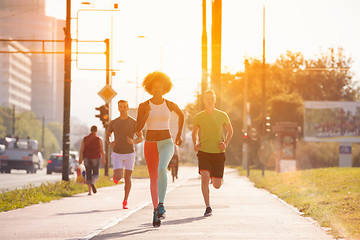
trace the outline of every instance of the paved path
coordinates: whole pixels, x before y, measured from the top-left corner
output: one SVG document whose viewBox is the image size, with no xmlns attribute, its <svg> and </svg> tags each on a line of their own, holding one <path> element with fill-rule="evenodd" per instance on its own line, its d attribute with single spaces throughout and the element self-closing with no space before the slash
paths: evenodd
<svg viewBox="0 0 360 240">
<path fill-rule="evenodd" d="M 231 239 L 264 240 L 268 239 L 305 240 L 329 240 L 333 238 L 311 221 L 299 215 L 295 210 L 264 190 L 255 188 L 245 177 L 238 176 L 236 170 L 227 169 L 224 180 L 224 184 L 220 190 L 211 189 L 213 216 L 203 218 L 204 208 L 200 187 L 200 180 L 195 168 L 181 167 L 179 180 L 174 183 L 169 182 L 165 205 L 167 212 L 167 218 L 163 220 L 160 228 L 152 228 L 152 206 L 150 202 L 149 181 L 145 180 L 134 179 L 132 192 L 129 199 L 130 209 L 126 210 L 121 209 L 123 185 L 98 189 L 98 194 L 91 196 L 82 193 L 76 196 L 3 213 L 0 213 L 1 239 L 126 239 L 146 240 L 173 239 L 192 239 Z"/>
</svg>

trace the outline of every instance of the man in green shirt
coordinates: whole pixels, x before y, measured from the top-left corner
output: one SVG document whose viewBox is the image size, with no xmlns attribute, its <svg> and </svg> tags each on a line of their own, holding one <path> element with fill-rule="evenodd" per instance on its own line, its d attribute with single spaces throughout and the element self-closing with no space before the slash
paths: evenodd
<svg viewBox="0 0 360 240">
<path fill-rule="evenodd" d="M 208 216 L 212 215 L 212 210 L 210 206 L 210 198 L 209 183 L 211 178 L 214 188 L 218 189 L 221 187 L 225 163 L 225 150 L 231 139 L 233 134 L 232 126 L 228 116 L 226 113 L 215 108 L 216 98 L 216 93 L 212 90 L 208 90 L 204 92 L 204 100 L 205 110 L 196 114 L 194 120 L 194 126 L 192 134 L 192 138 L 194 149 L 197 153 L 198 159 L 199 172 L 201 176 L 201 188 L 206 208 L 204 216 Z M 226 130 L 225 141 L 223 138 L 223 130 L 224 126 Z M 199 134 L 199 140 L 197 139 Z"/>
</svg>

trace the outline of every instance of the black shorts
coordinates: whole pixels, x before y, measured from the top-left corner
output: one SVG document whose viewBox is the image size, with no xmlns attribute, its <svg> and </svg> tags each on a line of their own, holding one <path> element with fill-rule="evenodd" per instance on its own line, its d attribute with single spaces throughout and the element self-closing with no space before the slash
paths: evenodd
<svg viewBox="0 0 360 240">
<path fill-rule="evenodd" d="M 199 172 L 200 174 L 200 171 L 205 170 L 210 172 L 210 177 L 219 178 L 223 178 L 225 162 L 226 158 L 225 157 L 225 153 L 208 153 L 200 151 L 199 150 L 197 154 L 198 158 L 198 162 Z"/>
</svg>

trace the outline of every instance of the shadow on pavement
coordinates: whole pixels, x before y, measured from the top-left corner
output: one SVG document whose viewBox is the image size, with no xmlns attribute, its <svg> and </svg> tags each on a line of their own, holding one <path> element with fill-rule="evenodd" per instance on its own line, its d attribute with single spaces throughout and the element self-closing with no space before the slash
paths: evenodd
<svg viewBox="0 0 360 240">
<path fill-rule="evenodd" d="M 189 223 L 202 220 L 206 217 L 201 216 L 199 217 L 195 217 L 180 219 L 173 220 L 169 220 L 167 221 L 166 219 L 161 221 L 161 225 L 177 225 L 182 224 Z M 140 226 L 149 227 L 153 228 L 152 223 L 145 223 Z"/>
<path fill-rule="evenodd" d="M 165 221 L 167 220 L 162 221 L 162 225 L 175 225 L 189 223 L 197 221 L 203 220 L 206 218 L 203 216 L 198 216 L 200 217 L 195 217 L 180 219 Z"/>
<path fill-rule="evenodd" d="M 67 215 L 72 215 L 87 214 L 97 213 L 106 212 L 110 212 L 122 210 L 123 209 L 118 208 L 120 209 L 103 210 L 94 210 L 90 211 L 76 212 L 61 213 L 57 213 L 54 215 L 60 215 L 58 216 Z"/>
<path fill-rule="evenodd" d="M 136 229 L 119 232 L 106 234 L 96 236 L 95 239 L 100 239 L 98 240 L 105 239 L 114 239 L 122 238 L 134 235 L 143 234 L 147 232 L 154 231 L 158 230 L 156 229 L 158 228 L 153 228 L 151 224 L 151 227 L 138 228 Z"/>
</svg>

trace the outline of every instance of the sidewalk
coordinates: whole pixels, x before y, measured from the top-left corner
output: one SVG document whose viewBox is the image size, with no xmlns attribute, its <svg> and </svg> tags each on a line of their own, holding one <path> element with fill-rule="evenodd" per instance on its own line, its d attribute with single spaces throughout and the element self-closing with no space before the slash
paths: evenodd
<svg viewBox="0 0 360 240">
<path fill-rule="evenodd" d="M 189 239 L 242 239 L 253 240 L 277 239 L 295 240 L 299 239 L 314 240 L 329 240 L 333 238 L 311 221 L 299 215 L 295 210 L 264 190 L 255 188 L 245 177 L 238 176 L 236 170 L 227 169 L 224 178 L 224 184 L 219 191 L 211 187 L 211 203 L 213 210 L 213 217 L 202 217 L 205 209 L 200 189 L 200 181 L 196 168 L 180 167 L 179 178 L 175 183 L 169 182 L 165 204 L 167 215 L 160 228 L 152 228 L 152 205 L 150 201 L 149 180 L 134 179 L 132 191 L 129 200 L 130 208 L 126 210 L 120 209 L 123 195 L 123 185 L 99 189 L 96 195 L 89 196 L 82 194 L 72 197 L 37 205 L 0 214 L 1 234 L 1 239 L 132 239 L 141 240 L 176 239 L 174 240 Z"/>
<path fill-rule="evenodd" d="M 200 179 L 192 178 L 171 192 L 167 194 L 166 201 L 167 218 L 163 220 L 160 228 L 153 228 L 151 224 L 152 218 L 152 206 L 148 205 L 117 225 L 102 232 L 92 239 L 129 239 L 144 240 L 173 239 L 177 240 L 210 239 L 216 239 L 220 240 L 231 239 L 261 240 L 270 239 L 295 240 L 299 239 L 310 240 L 328 240 L 333 238 L 327 235 L 324 230 L 300 215 L 292 208 L 280 201 L 274 196 L 263 190 L 255 188 L 245 177 L 240 177 L 235 170 L 227 169 L 224 180 L 224 184 L 219 191 L 211 187 L 211 203 L 213 210 L 213 217 L 202 217 L 205 209 L 200 189 Z"/>
<path fill-rule="evenodd" d="M 125 218 L 137 210 L 142 208 L 150 203 L 149 179 L 132 179 L 132 189 L 129 198 L 129 210 L 122 210 L 123 191 L 124 185 L 120 184 L 111 187 L 99 188 L 97 193 L 90 196 L 85 193 L 45 203 L 34 205 L 24 208 L 0 213 L 0 225 L 1 232 L 0 239 L 13 240 L 22 239 L 32 239 L 36 240 L 43 239 L 82 239 L 94 234 L 104 227 L 117 222 Z M 197 177 L 196 168 L 181 167 L 179 170 L 179 179 L 174 183 L 169 182 L 168 186 L 168 190 L 172 189 L 177 185 L 186 180 L 190 176 Z"/>
</svg>

